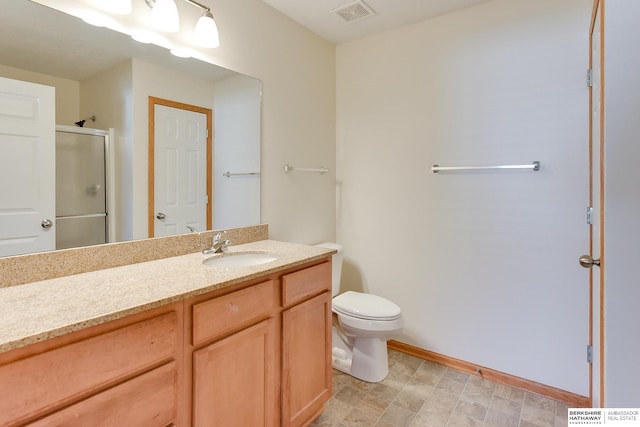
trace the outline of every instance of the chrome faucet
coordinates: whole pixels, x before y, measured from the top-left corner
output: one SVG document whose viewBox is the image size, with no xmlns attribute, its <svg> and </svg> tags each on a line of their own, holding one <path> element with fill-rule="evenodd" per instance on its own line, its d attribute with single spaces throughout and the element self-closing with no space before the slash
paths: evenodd
<svg viewBox="0 0 640 427">
<path fill-rule="evenodd" d="M 231 242 L 230 240 L 226 239 L 223 240 L 223 236 L 228 232 L 226 231 L 222 231 L 215 234 L 213 239 L 213 243 L 212 247 L 202 250 L 202 254 L 207 255 L 216 254 L 220 253 L 227 252 L 228 246 Z"/>
</svg>

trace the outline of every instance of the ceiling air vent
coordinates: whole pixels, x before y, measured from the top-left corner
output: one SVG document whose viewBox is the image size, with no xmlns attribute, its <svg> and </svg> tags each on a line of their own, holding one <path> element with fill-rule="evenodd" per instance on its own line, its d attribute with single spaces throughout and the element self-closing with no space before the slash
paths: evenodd
<svg viewBox="0 0 640 427">
<path fill-rule="evenodd" d="M 366 4 L 362 0 L 358 0 L 339 7 L 330 12 L 339 15 L 346 23 L 352 23 L 365 18 L 375 15 L 375 11 Z"/>
</svg>

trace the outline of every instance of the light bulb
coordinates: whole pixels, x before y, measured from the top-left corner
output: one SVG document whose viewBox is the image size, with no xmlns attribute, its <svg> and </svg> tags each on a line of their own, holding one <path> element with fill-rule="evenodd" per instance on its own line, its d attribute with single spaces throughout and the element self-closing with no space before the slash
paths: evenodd
<svg viewBox="0 0 640 427">
<path fill-rule="evenodd" d="M 156 0 L 151 12 L 151 21 L 153 26 L 161 31 L 170 32 L 179 32 L 179 16 L 177 7 L 174 0 Z"/>
<path fill-rule="evenodd" d="M 219 35 L 217 26 L 210 11 L 206 9 L 198 20 L 194 32 L 194 40 L 197 45 L 209 48 L 215 48 L 219 47 Z"/>
</svg>

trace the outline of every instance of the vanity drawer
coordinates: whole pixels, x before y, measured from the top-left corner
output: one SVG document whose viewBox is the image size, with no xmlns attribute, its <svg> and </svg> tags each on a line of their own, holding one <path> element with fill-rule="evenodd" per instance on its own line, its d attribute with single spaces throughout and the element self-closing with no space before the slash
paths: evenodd
<svg viewBox="0 0 640 427">
<path fill-rule="evenodd" d="M 72 402 L 90 395 L 127 377 L 141 372 L 165 361 L 175 358 L 178 340 L 177 329 L 177 314 L 173 311 L 168 313 L 101 334 L 16 361 L 0 367 L 0 383 L 5 392 L 0 402 L 0 425 L 12 425 L 18 421 Z"/>
<path fill-rule="evenodd" d="M 331 289 L 331 283 L 332 273 L 331 262 L 327 262 L 282 276 L 282 294 L 283 306 L 288 306 L 304 300 L 320 293 Z"/>
<path fill-rule="evenodd" d="M 164 427 L 175 421 L 177 413 L 176 395 L 177 391 L 177 373 L 176 362 L 172 362 L 82 401 L 28 425 L 33 427 L 40 426 L 131 426 Z"/>
<path fill-rule="evenodd" d="M 222 335 L 238 328 L 250 325 L 271 316 L 276 304 L 275 283 L 273 279 L 247 288 L 197 304 L 193 305 L 193 345 L 195 346 Z"/>
</svg>

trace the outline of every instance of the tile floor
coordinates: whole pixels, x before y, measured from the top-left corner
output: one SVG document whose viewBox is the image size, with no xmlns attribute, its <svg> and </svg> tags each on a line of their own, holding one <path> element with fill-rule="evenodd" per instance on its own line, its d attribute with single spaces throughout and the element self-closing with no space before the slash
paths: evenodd
<svg viewBox="0 0 640 427">
<path fill-rule="evenodd" d="M 390 349 L 389 354 L 390 374 L 383 382 L 375 384 L 368 383 L 334 370 L 333 395 L 327 404 L 324 413 L 312 423 L 312 427 L 479 427 L 567 427 L 567 405 L 517 388 L 500 384 L 416 358 Z"/>
</svg>

